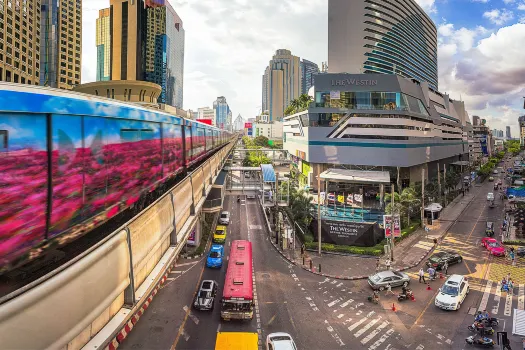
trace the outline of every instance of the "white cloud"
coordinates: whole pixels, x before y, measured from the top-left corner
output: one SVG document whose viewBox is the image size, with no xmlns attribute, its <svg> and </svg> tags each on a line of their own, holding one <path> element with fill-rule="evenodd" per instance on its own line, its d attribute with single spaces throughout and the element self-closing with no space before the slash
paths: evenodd
<svg viewBox="0 0 525 350">
<path fill-rule="evenodd" d="M 488 19 L 491 23 L 498 25 L 502 25 L 511 20 L 514 18 L 513 12 L 506 9 L 492 9 L 494 10 L 484 12 L 483 17 Z"/>
<path fill-rule="evenodd" d="M 487 3 L 491 0 L 472 0 L 472 2 L 474 2 Z M 510 1 L 508 0 L 503 0 L 506 1 Z M 509 0 L 511 1 L 513 0 Z"/>
<path fill-rule="evenodd" d="M 516 1 L 514 0 L 504 0 L 502 1 L 506 4 L 514 3 Z"/>
<path fill-rule="evenodd" d="M 517 8 L 518 10 L 525 11 L 525 2 L 521 3 L 520 3 Z"/>
<path fill-rule="evenodd" d="M 437 11 L 436 7 L 435 6 L 435 0 L 416 0 L 417 3 L 428 13 L 436 13 Z"/>
</svg>

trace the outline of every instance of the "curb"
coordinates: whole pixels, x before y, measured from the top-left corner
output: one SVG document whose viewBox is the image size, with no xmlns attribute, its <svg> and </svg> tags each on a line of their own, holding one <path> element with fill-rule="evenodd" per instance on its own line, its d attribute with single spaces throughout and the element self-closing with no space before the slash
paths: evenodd
<svg viewBox="0 0 525 350">
<path fill-rule="evenodd" d="M 146 300 L 136 312 L 131 317 L 121 330 L 110 340 L 108 345 L 105 348 L 105 350 L 113 350 L 117 349 L 119 345 L 123 342 L 149 306 L 152 301 L 154 297 L 167 279 L 168 275 L 175 266 L 176 268 L 176 261 L 169 266 L 169 267 L 149 296 Z"/>
</svg>

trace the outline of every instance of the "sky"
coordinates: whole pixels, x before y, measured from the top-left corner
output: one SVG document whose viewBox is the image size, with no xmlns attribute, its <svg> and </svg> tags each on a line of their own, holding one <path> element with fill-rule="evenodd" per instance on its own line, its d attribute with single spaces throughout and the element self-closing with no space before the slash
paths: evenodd
<svg viewBox="0 0 525 350">
<path fill-rule="evenodd" d="M 319 65 L 327 60 L 328 0 L 169 0 L 182 20 L 185 33 L 184 110 L 207 106 L 212 107 L 213 101 L 219 96 L 225 96 L 235 117 L 240 113 L 245 119 L 260 114 L 262 77 L 265 68 L 277 49 L 288 49 L 296 56 L 315 62 Z M 464 100 L 470 116 L 476 115 L 486 119 L 490 128 L 505 130 L 506 125 L 511 125 L 513 137 L 518 137 L 518 116 L 525 113 L 523 109 L 523 98 L 525 91 L 525 0 L 416 0 L 434 21 L 438 30 L 438 49 L 439 91 L 450 95 L 452 99 Z M 98 10 L 109 6 L 109 0 L 83 0 L 83 32 L 82 83 L 96 80 L 95 22 L 98 15 Z"/>
</svg>

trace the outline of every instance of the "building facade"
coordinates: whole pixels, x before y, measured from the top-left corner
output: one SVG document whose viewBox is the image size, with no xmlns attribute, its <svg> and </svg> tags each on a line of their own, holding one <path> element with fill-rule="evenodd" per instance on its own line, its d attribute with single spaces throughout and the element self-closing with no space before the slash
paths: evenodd
<svg viewBox="0 0 525 350">
<path fill-rule="evenodd" d="M 525 115 L 518 117 L 519 128 L 520 130 L 520 145 L 523 150 L 525 147 Z"/>
<path fill-rule="evenodd" d="M 317 64 L 313 62 L 303 59 L 300 64 L 301 68 L 301 76 L 302 80 L 301 85 L 301 94 L 308 94 L 309 89 L 314 85 L 314 75 L 319 73 L 319 68 Z"/>
<path fill-rule="evenodd" d="M 421 180 L 422 168 L 425 172 L 425 176 L 434 177 L 437 172 L 437 164 L 448 164 L 458 161 L 467 161 L 469 157 L 468 135 L 463 131 L 469 121 L 469 117 L 463 102 L 452 100 L 448 95 L 433 91 L 427 82 L 420 83 L 395 75 L 364 74 L 360 75 L 344 74 L 321 74 L 316 76 L 314 107 L 291 116 L 285 117 L 283 129 L 284 149 L 308 165 L 310 186 L 314 179 L 313 168 L 321 167 L 321 171 L 335 167 L 386 170 L 400 169 L 400 176 L 404 184 Z"/>
<path fill-rule="evenodd" d="M 416 80 L 420 82 L 427 81 L 431 89 L 438 91 L 437 42 L 437 30 L 435 24 L 419 5 L 413 0 L 400 0 L 396 1 L 378 0 L 328 0 L 328 69 L 330 73 L 364 73 L 397 74 L 403 77 Z"/>
<path fill-rule="evenodd" d="M 261 122 L 256 122 L 254 125 L 255 131 L 253 136 L 255 137 L 260 136 L 264 136 L 271 140 L 282 140 L 283 136 L 283 123 L 280 121 L 267 122 L 269 123 Z"/>
<path fill-rule="evenodd" d="M 230 125 L 231 123 L 231 112 L 228 104 L 224 96 L 219 96 L 221 97 L 217 97 L 217 100 L 213 102 L 214 118 L 215 122 L 215 126 L 221 129 L 228 129 L 228 119 L 230 119 Z"/>
<path fill-rule="evenodd" d="M 81 67 L 82 45 L 82 0 L 53 0 L 59 2 L 58 9 L 58 34 L 57 57 L 57 72 L 56 81 L 52 81 L 48 79 L 48 86 L 63 89 L 73 89 L 74 86 L 81 84 Z M 53 50 L 53 44 L 49 50 Z"/>
<path fill-rule="evenodd" d="M 205 120 L 210 120 L 212 121 L 212 125 L 216 125 L 215 122 L 215 113 L 214 109 L 207 107 L 201 107 L 203 108 L 198 108 L 197 112 L 198 114 L 198 118 L 196 119 Z"/>
<path fill-rule="evenodd" d="M 4 21 L 0 21 L 0 81 L 39 85 L 40 76 L 40 29 L 39 27 L 41 19 L 40 8 L 41 0 L 31 0 L 26 2 L 21 6 L 13 4 L 10 8 L 5 0 L 0 12 Z"/>
<path fill-rule="evenodd" d="M 40 16 L 41 16 L 40 25 L 40 38 L 41 42 L 40 49 L 40 75 L 39 84 L 45 86 L 52 86 L 56 88 L 58 63 L 58 42 L 59 38 L 58 29 L 58 2 L 55 0 L 42 0 Z"/>
<path fill-rule="evenodd" d="M 299 57 L 292 55 L 290 50 L 280 49 L 275 54 L 266 69 L 262 79 L 263 90 L 262 95 L 263 99 L 262 104 L 262 110 L 269 112 L 270 120 L 281 120 L 284 115 L 284 111 L 288 106 L 292 100 L 300 96 L 302 89 L 301 66 Z"/>
<path fill-rule="evenodd" d="M 110 4 L 111 46 L 111 80 L 142 80 L 156 83 L 162 87 L 162 93 L 159 99 L 159 103 L 171 105 L 182 109 L 183 101 L 184 40 L 183 22 L 167 0 L 139 0 L 130 2 L 126 0 L 111 0 Z"/>
<path fill-rule="evenodd" d="M 244 128 L 244 120 L 240 114 L 236 117 L 236 118 L 234 122 L 233 123 L 233 130 L 236 131 L 242 131 Z"/>
<path fill-rule="evenodd" d="M 111 41 L 110 8 L 99 10 L 99 16 L 96 21 L 96 36 L 97 58 L 97 68 L 96 81 L 109 81 L 111 78 Z"/>
<path fill-rule="evenodd" d="M 512 139 L 511 133 L 511 129 L 510 126 L 506 126 L 506 139 L 508 140 Z"/>
</svg>

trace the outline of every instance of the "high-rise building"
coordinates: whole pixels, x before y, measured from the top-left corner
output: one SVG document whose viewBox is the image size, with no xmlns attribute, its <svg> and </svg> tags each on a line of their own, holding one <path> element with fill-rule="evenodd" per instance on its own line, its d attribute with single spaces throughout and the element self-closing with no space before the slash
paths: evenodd
<svg viewBox="0 0 525 350">
<path fill-rule="evenodd" d="M 162 87 L 162 92 L 158 102 L 182 108 L 183 102 L 184 37 L 183 22 L 167 0 L 139 0 L 130 2 L 126 0 L 110 0 L 112 30 L 111 37 L 111 80 L 143 80 L 155 83 Z"/>
<path fill-rule="evenodd" d="M 212 121 L 212 125 L 216 125 L 215 122 L 215 110 L 211 108 L 207 107 L 202 107 L 197 110 L 198 115 L 196 119 L 205 120 L 210 120 Z"/>
<path fill-rule="evenodd" d="M 512 138 L 511 135 L 511 130 L 510 126 L 506 126 L 506 139 L 510 140 Z"/>
<path fill-rule="evenodd" d="M 4 81 L 27 84 L 39 85 L 40 47 L 40 30 L 39 26 L 41 18 L 40 11 L 41 0 L 30 0 L 24 2 L 23 6 L 8 6 L 8 1 L 1 1 L 4 5 L 0 7 L 1 20 L 0 25 L 0 81 Z M 7 31 L 8 25 L 11 29 Z M 13 28 L 17 29 L 15 32 Z"/>
<path fill-rule="evenodd" d="M 364 73 L 397 74 L 403 77 L 414 79 L 420 82 L 427 81 L 431 89 L 438 90 L 437 43 L 437 30 L 435 24 L 419 5 L 413 0 L 383 1 L 372 2 L 368 0 L 328 0 L 328 69 L 330 73 L 351 73 L 355 74 Z"/>
<path fill-rule="evenodd" d="M 474 115 L 472 118 L 472 124 L 473 126 L 477 126 L 481 125 L 481 120 L 479 116 Z"/>
<path fill-rule="evenodd" d="M 244 129 L 244 120 L 241 115 L 240 113 L 236 118 L 233 124 L 233 130 L 236 131 L 240 131 Z"/>
<path fill-rule="evenodd" d="M 314 84 L 314 74 L 319 73 L 319 68 L 317 64 L 313 62 L 303 59 L 300 64 L 301 66 L 301 78 L 302 76 L 301 93 L 303 94 L 307 94 L 309 90 Z"/>
<path fill-rule="evenodd" d="M 73 87 L 81 83 L 82 27 L 82 0 L 42 0 L 40 27 L 41 47 L 40 84 L 43 85 L 63 89 L 73 89 Z"/>
<path fill-rule="evenodd" d="M 520 145 L 522 149 L 525 148 L 525 115 L 518 117 L 519 126 L 520 130 Z"/>
<path fill-rule="evenodd" d="M 267 67 L 263 76 L 263 98 L 262 109 L 269 112 L 270 121 L 279 120 L 284 116 L 284 111 L 293 99 L 297 98 L 301 93 L 301 77 L 300 58 L 292 55 L 290 51 L 285 49 L 279 49 L 275 54 Z"/>
<path fill-rule="evenodd" d="M 99 10 L 99 17 L 96 21 L 96 35 L 97 57 L 97 70 L 96 81 L 109 81 L 111 77 L 111 41 L 110 8 Z"/>
<path fill-rule="evenodd" d="M 218 128 L 223 129 L 228 129 L 228 118 L 231 118 L 231 112 L 228 104 L 224 96 L 219 96 L 221 97 L 217 97 L 217 100 L 213 102 L 213 106 L 215 118 L 215 124 Z"/>
</svg>

